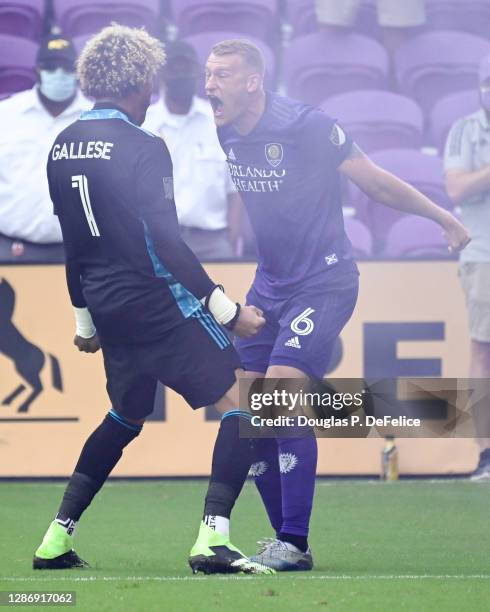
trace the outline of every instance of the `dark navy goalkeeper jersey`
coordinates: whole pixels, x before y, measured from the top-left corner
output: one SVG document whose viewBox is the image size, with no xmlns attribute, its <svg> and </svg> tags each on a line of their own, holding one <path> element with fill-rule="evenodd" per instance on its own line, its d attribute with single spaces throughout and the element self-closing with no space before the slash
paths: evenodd
<svg viewBox="0 0 490 612">
<path fill-rule="evenodd" d="M 254 285 L 262 294 L 272 297 L 285 295 L 294 291 L 299 285 L 332 281 L 341 277 L 357 277 L 357 269 L 352 259 L 351 246 L 344 229 L 341 201 L 340 180 L 337 168 L 351 152 L 352 141 L 332 119 L 319 110 L 303 103 L 268 92 L 265 111 L 256 126 L 249 134 L 241 136 L 231 124 L 218 128 L 218 137 L 227 158 L 232 178 L 247 208 L 257 241 L 259 263 Z"/>
<path fill-rule="evenodd" d="M 180 237 L 173 197 L 172 162 L 163 140 L 136 126 L 120 109 L 97 106 L 83 114 L 80 119 L 60 133 L 50 151 L 47 170 L 50 194 L 61 225 L 67 260 L 67 269 L 75 269 L 80 277 L 83 296 L 77 301 L 69 291 L 75 306 L 88 306 L 101 338 L 114 343 L 149 342 L 194 315 L 201 305 L 199 300 L 215 286 Z"/>
</svg>

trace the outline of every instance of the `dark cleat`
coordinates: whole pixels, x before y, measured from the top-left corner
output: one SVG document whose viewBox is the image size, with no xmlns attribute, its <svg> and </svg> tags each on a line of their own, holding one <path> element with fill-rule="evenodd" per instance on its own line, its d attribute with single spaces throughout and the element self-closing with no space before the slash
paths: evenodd
<svg viewBox="0 0 490 612">
<path fill-rule="evenodd" d="M 197 555 L 189 557 L 189 564 L 194 574 L 201 572 L 205 574 L 233 574 L 237 573 L 256 574 L 273 574 L 275 571 L 259 563 L 253 562 L 238 551 L 232 549 L 225 545 L 223 546 L 212 546 L 208 549 L 215 554 L 209 555 Z"/>
<path fill-rule="evenodd" d="M 188 562 L 194 574 L 201 572 L 205 574 L 214 574 L 218 573 L 227 574 L 243 573 L 250 574 L 275 574 L 274 570 L 259 563 L 253 562 L 247 557 L 241 553 L 239 549 L 232 545 L 228 537 L 213 530 L 203 522 L 201 522 L 198 538 L 191 551 Z"/>
<path fill-rule="evenodd" d="M 47 559 L 35 556 L 33 559 L 33 569 L 38 569 L 40 570 L 49 569 L 53 570 L 58 569 L 86 568 L 90 567 L 88 563 L 79 557 L 74 550 L 70 550 L 70 551 L 52 559 Z"/>
</svg>

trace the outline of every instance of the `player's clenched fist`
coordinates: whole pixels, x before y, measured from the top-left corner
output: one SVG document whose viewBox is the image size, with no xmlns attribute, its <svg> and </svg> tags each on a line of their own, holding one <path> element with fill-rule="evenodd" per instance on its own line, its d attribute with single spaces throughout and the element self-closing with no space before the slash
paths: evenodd
<svg viewBox="0 0 490 612">
<path fill-rule="evenodd" d="M 253 336 L 259 332 L 266 322 L 262 311 L 253 305 L 249 305 L 241 307 L 236 324 L 234 325 L 233 332 L 240 337 L 249 337 Z"/>
<path fill-rule="evenodd" d="M 99 340 L 97 334 L 89 338 L 84 338 L 80 336 L 76 335 L 74 339 L 74 345 L 78 347 L 79 351 L 84 352 L 91 353 L 95 353 L 100 349 L 100 345 Z"/>
</svg>

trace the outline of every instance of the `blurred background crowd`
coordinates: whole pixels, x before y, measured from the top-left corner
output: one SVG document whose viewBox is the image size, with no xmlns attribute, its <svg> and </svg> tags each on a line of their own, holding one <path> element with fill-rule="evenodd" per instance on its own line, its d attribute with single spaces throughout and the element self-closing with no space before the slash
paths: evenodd
<svg viewBox="0 0 490 612">
<path fill-rule="evenodd" d="M 46 157 L 56 135 L 92 103 L 78 92 L 74 61 L 90 35 L 111 22 L 144 27 L 167 43 L 168 63 L 160 79 L 144 127 L 164 137 L 174 162 L 175 199 L 184 238 L 203 261 L 254 257 L 254 241 L 239 196 L 235 191 L 216 135 L 210 107 L 204 97 L 204 64 L 212 44 L 227 38 L 247 37 L 260 46 L 267 62 L 266 87 L 321 107 L 340 122 L 372 160 L 409 182 L 440 205 L 462 215 L 473 234 L 480 260 L 490 242 L 490 230 L 475 233 L 489 217 L 465 218 L 465 202 L 469 197 L 479 199 L 489 211 L 490 169 L 471 193 L 447 184 L 445 168 L 475 171 L 490 167 L 489 97 L 490 67 L 481 61 L 490 54 L 490 0 L 26 0 L 1 0 L 0 13 L 0 262 L 61 262 L 63 258 L 60 229 L 49 198 L 45 176 Z M 346 182 L 343 201 L 346 229 L 359 259 L 451 258 L 437 224 L 378 205 Z"/>
</svg>

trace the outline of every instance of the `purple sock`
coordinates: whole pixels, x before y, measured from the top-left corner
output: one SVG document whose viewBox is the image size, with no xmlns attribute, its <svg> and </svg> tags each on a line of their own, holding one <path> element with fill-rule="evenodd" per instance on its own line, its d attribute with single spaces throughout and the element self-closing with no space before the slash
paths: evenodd
<svg viewBox="0 0 490 612">
<path fill-rule="evenodd" d="M 282 512 L 282 504 L 281 475 L 279 469 L 278 444 L 276 439 L 272 438 L 264 438 L 254 440 L 254 462 L 251 467 L 251 473 L 254 477 L 255 483 L 263 501 L 273 529 L 278 533 L 281 531 L 283 521 Z"/>
<path fill-rule="evenodd" d="M 307 537 L 314 493 L 317 461 L 317 442 L 314 434 L 303 437 L 297 438 L 282 438 L 278 440 L 280 475 L 282 490 L 282 508 L 283 522 L 280 530 L 281 534 L 288 534 Z"/>
</svg>

